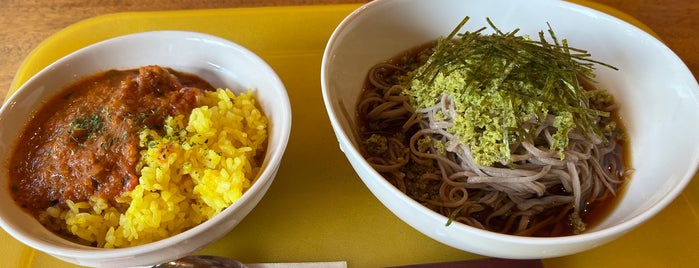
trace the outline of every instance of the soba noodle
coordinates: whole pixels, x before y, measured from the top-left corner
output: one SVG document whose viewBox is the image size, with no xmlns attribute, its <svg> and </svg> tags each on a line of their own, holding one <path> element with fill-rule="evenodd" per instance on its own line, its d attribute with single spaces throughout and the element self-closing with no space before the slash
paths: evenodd
<svg viewBox="0 0 699 268">
<path fill-rule="evenodd" d="M 360 125 L 360 136 L 364 141 L 364 155 L 374 168 L 381 173 L 401 191 L 433 210 L 447 216 L 450 220 L 501 233 L 529 236 L 555 236 L 583 232 L 586 223 L 581 218 L 590 204 L 612 199 L 627 174 L 620 152 L 619 135 L 600 136 L 593 133 L 584 133 L 577 127 L 567 133 L 568 143 L 563 151 L 552 149 L 553 137 L 558 132 L 553 115 L 523 122 L 522 128 L 529 130 L 523 139 L 509 145 L 510 161 L 484 165 L 475 161 L 470 146 L 451 131 L 458 114 L 453 95 L 441 94 L 435 104 L 425 108 L 415 108 L 414 102 L 406 91 L 410 84 L 406 82 L 416 68 L 425 64 L 433 49 L 432 45 L 418 49 L 386 63 L 377 64 L 369 72 L 365 89 L 357 106 Z M 599 126 L 608 125 L 612 120 L 606 117 L 596 117 Z M 615 106 L 595 107 L 608 112 L 614 111 Z"/>
</svg>

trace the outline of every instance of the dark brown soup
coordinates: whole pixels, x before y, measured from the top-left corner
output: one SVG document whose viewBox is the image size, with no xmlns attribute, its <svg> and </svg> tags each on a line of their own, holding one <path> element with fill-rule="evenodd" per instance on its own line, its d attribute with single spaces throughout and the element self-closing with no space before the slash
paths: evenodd
<svg viewBox="0 0 699 268">
<path fill-rule="evenodd" d="M 452 220 L 499 233 L 539 237 L 562 236 L 574 234 L 576 219 L 571 219 L 572 202 L 551 202 L 544 208 L 535 208 L 521 211 L 506 193 L 493 194 L 495 190 L 491 187 L 476 183 L 469 183 L 467 173 L 474 174 L 472 170 L 452 153 L 420 142 L 425 135 L 416 133 L 429 128 L 411 106 L 409 97 L 402 93 L 406 75 L 426 62 L 435 44 L 431 43 L 413 49 L 377 65 L 370 70 L 357 106 L 358 134 L 362 141 L 362 153 L 370 164 L 397 188 L 416 201 Z M 607 187 L 596 181 L 596 194 L 583 194 L 586 201 L 578 215 L 588 228 L 600 222 L 614 207 L 623 191 L 622 184 L 628 174 L 628 154 L 623 136 L 624 129 L 613 111 L 612 116 L 601 120 L 600 124 L 607 124 L 611 121 L 618 123 L 619 131 L 608 138 L 615 144 L 609 146 L 614 149 L 598 164 L 612 175 Z M 573 196 L 559 183 L 547 187 L 543 196 Z M 533 163 L 521 161 L 527 171 L 537 170 Z M 501 165 L 492 168 L 508 169 Z M 527 152 L 512 151 L 522 155 Z M 589 173 L 594 172 L 586 170 L 581 172 Z"/>
<path fill-rule="evenodd" d="M 37 216 L 49 206 L 64 205 L 67 199 L 74 202 L 87 201 L 93 194 L 109 201 L 134 188 L 138 184 L 139 140 L 138 132 L 144 128 L 161 129 L 165 118 L 170 115 L 189 114 L 196 104 L 196 98 L 205 90 L 213 90 L 212 86 L 198 77 L 157 66 L 146 66 L 138 69 L 126 70 L 110 70 L 87 77 L 65 88 L 60 94 L 44 104 L 27 125 L 13 154 L 10 166 L 10 189 L 14 200 L 29 213 Z"/>
</svg>

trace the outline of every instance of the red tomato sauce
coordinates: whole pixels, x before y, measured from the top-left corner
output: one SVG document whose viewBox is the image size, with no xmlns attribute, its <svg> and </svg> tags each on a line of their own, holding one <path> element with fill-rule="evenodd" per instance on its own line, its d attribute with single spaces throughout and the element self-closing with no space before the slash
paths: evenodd
<svg viewBox="0 0 699 268">
<path fill-rule="evenodd" d="M 205 90 L 213 90 L 213 87 L 199 77 L 156 66 L 146 66 L 138 69 L 126 70 L 110 70 L 87 77 L 69 86 L 42 107 L 25 127 L 14 152 L 10 165 L 10 191 L 15 201 L 28 212 L 37 216 L 48 207 L 56 205 L 64 206 L 67 199 L 74 202 L 87 201 L 93 195 L 101 197 L 116 205 L 115 198 L 132 189 L 138 184 L 139 170 L 139 132 L 144 128 L 161 129 L 166 117 L 182 114 L 188 115 L 195 106 L 197 97 Z"/>
</svg>

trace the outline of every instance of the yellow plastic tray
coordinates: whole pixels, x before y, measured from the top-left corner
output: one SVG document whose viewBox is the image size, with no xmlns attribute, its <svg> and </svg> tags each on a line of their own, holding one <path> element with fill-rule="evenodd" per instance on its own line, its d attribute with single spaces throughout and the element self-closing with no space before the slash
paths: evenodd
<svg viewBox="0 0 699 268">
<path fill-rule="evenodd" d="M 474 259 L 483 257 L 445 246 L 421 234 L 402 222 L 389 211 L 366 189 L 339 149 L 324 108 L 320 91 L 319 72 L 323 49 L 334 27 L 358 5 L 337 5 L 176 11 L 110 14 L 86 20 L 66 28 L 47 39 L 32 52 L 21 66 L 10 89 L 10 93 L 35 73 L 58 58 L 94 42 L 129 33 L 152 30 L 188 30 L 209 33 L 229 39 L 255 51 L 276 70 L 287 87 L 292 104 L 294 125 L 287 151 L 274 184 L 259 205 L 227 236 L 203 249 L 200 253 L 226 256 L 246 262 L 291 262 L 347 260 L 349 267 L 378 267 Z M 695 180 L 683 194 L 658 216 L 616 241 L 580 254 L 542 261 L 546 267 L 658 267 L 683 264 L 699 265 L 699 181 Z M 0 267 L 76 267 L 25 246 L 0 229 Z M 608 7 L 593 3 L 576 1 L 619 17 L 650 31 L 647 27 L 629 16 Z"/>
</svg>

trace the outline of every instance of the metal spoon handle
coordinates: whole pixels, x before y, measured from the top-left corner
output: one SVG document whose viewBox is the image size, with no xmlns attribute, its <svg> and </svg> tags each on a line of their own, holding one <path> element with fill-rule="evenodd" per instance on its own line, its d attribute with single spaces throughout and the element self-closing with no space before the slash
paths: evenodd
<svg viewBox="0 0 699 268">
<path fill-rule="evenodd" d="M 179 259 L 164 263 L 152 266 L 152 268 L 247 268 L 247 266 L 241 262 L 223 257 L 204 255 L 195 255 L 193 256 L 187 256 Z"/>
</svg>

